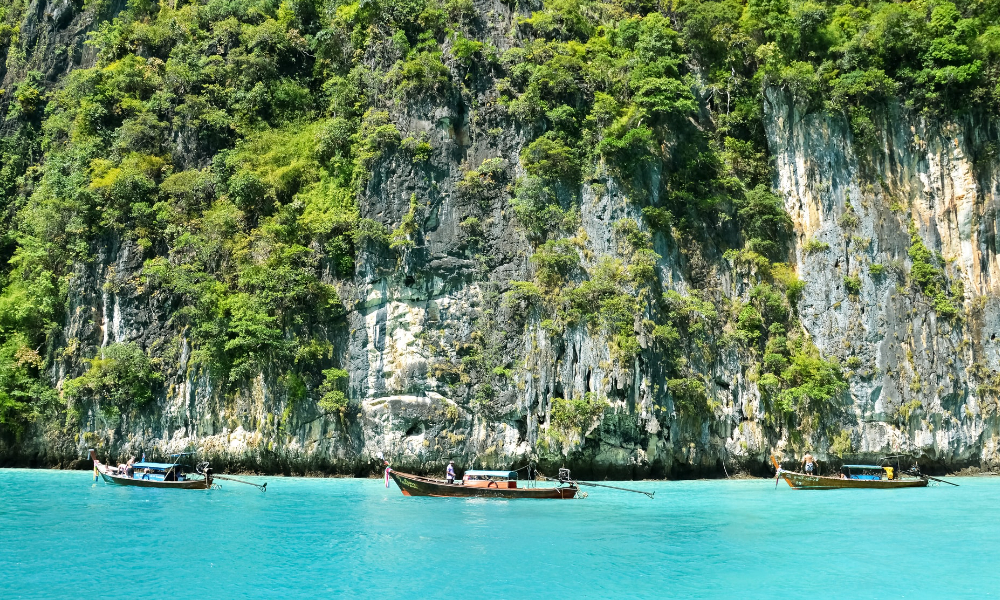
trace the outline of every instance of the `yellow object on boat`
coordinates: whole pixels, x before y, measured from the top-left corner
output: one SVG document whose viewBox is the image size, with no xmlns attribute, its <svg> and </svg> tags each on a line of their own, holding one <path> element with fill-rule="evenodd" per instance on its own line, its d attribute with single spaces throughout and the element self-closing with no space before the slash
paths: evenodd
<svg viewBox="0 0 1000 600">
<path fill-rule="evenodd" d="M 890 480 L 894 479 L 894 468 L 892 467 L 884 467 L 885 471 L 887 475 L 887 479 Z"/>
</svg>

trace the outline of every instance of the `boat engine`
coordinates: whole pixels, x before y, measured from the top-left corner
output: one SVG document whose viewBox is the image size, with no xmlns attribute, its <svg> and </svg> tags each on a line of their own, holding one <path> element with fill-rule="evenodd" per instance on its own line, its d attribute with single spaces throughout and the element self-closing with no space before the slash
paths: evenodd
<svg viewBox="0 0 1000 600">
<path fill-rule="evenodd" d="M 196 465 L 196 472 L 203 475 L 211 474 L 210 462 L 201 462 Z"/>
<path fill-rule="evenodd" d="M 571 481 L 570 470 L 566 468 L 559 468 L 558 473 L 558 480 L 563 482 Z"/>
</svg>

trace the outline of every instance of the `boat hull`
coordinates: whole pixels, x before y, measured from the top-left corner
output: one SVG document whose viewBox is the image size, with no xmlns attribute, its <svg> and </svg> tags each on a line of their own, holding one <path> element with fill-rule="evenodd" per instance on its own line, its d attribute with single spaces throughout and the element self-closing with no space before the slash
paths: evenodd
<svg viewBox="0 0 1000 600">
<path fill-rule="evenodd" d="M 830 477 L 811 475 L 793 472 L 781 471 L 779 475 L 794 489 L 886 489 L 924 487 L 928 486 L 928 481 L 924 479 L 908 478 L 909 479 L 879 480 L 844 479 L 836 477 Z"/>
<path fill-rule="evenodd" d="M 390 475 L 405 496 L 456 497 L 478 497 L 511 499 L 518 498 L 549 499 L 573 499 L 578 492 L 578 488 L 574 486 L 534 488 L 511 488 L 466 486 L 459 483 L 451 484 L 444 481 L 408 474 L 389 471 Z"/>
<path fill-rule="evenodd" d="M 180 489 L 210 489 L 212 484 L 212 478 L 210 474 L 201 479 L 194 479 L 182 481 L 167 481 L 126 477 L 112 474 L 109 468 L 95 459 L 94 464 L 96 473 L 107 484 L 138 487 L 153 488 Z"/>
<path fill-rule="evenodd" d="M 118 485 L 151 488 L 186 489 L 209 489 L 211 486 L 211 479 L 197 479 L 182 481 L 167 481 L 135 479 L 127 477 L 116 476 L 100 472 L 100 476 L 106 483 Z"/>
</svg>

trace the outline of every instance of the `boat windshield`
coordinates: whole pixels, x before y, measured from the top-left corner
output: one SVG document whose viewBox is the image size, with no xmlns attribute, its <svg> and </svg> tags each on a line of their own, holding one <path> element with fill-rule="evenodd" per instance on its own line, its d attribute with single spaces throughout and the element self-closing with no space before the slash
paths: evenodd
<svg viewBox="0 0 1000 600">
<path fill-rule="evenodd" d="M 185 465 L 174 463 L 138 462 L 140 463 L 134 463 L 133 468 L 137 471 L 148 469 L 152 472 L 164 472 L 172 468 L 178 471 L 184 471 Z"/>
<path fill-rule="evenodd" d="M 502 480 L 504 481 L 517 479 L 517 473 L 513 471 L 476 470 L 470 470 L 465 472 L 463 479 L 468 481 L 485 480 Z"/>
<path fill-rule="evenodd" d="M 884 467 L 873 465 L 843 465 L 842 472 L 845 477 L 850 479 L 867 480 L 881 480 L 885 472 Z"/>
</svg>

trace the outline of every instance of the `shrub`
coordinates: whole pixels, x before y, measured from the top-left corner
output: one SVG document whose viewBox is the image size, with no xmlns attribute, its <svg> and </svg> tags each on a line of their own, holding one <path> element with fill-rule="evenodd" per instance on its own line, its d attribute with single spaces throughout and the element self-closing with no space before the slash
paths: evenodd
<svg viewBox="0 0 1000 600">
<path fill-rule="evenodd" d="M 484 47 L 484 43 L 467 38 L 458 31 L 453 35 L 451 52 L 455 57 L 465 68 L 469 68 L 473 65 L 476 55 L 481 53 Z"/>
<path fill-rule="evenodd" d="M 445 88 L 450 82 L 450 72 L 442 60 L 443 54 L 439 51 L 420 51 L 412 54 L 410 58 L 395 67 L 391 76 L 396 83 L 396 94 L 402 98 L 410 98 L 420 94 L 443 94 Z"/>
<path fill-rule="evenodd" d="M 780 354 L 774 353 L 765 353 L 763 361 L 765 370 L 772 373 L 779 374 L 787 367 L 788 361 L 786 357 Z"/>
<path fill-rule="evenodd" d="M 227 297 L 223 304 L 224 310 L 228 316 L 227 339 L 224 345 L 224 351 L 230 365 L 230 380 L 235 382 L 248 379 L 257 375 L 276 362 L 280 362 L 290 356 L 290 345 L 283 335 L 278 318 L 270 313 L 272 309 L 264 304 L 260 297 L 246 293 L 237 293 Z"/>
<path fill-rule="evenodd" d="M 603 398 L 592 392 L 587 392 L 583 398 L 566 399 L 558 398 L 551 398 L 551 423 L 557 427 L 567 429 L 580 430 L 589 426 L 596 419 L 602 415 L 609 406 L 608 402 Z"/>
<path fill-rule="evenodd" d="M 462 178 L 457 184 L 457 189 L 464 195 L 481 201 L 487 199 L 488 195 L 498 190 L 504 178 L 508 162 L 500 158 L 491 158 L 483 161 L 477 169 L 465 172 Z"/>
<path fill-rule="evenodd" d="M 560 180 L 568 183 L 579 181 L 581 162 L 577 152 L 554 132 L 548 132 L 532 142 L 522 151 L 521 160 L 523 166 L 528 175 L 544 179 Z"/>
<path fill-rule="evenodd" d="M 360 219 L 354 231 L 353 238 L 354 244 L 360 246 L 370 241 L 375 243 L 388 245 L 390 241 L 390 234 L 386 226 L 371 219 Z"/>
<path fill-rule="evenodd" d="M 915 399 L 900 405 L 897 410 L 897 414 L 900 420 L 905 423 L 909 421 L 910 417 L 923 407 L 920 400 Z"/>
<path fill-rule="evenodd" d="M 845 211 L 840 218 L 839 225 L 845 229 L 856 229 L 860 224 L 860 219 L 854 210 L 852 205 L 848 202 Z"/>
<path fill-rule="evenodd" d="M 828 243 L 821 242 L 817 240 L 813 237 L 810 237 L 804 245 L 803 249 L 805 253 L 810 254 L 816 252 L 829 250 L 830 247 Z"/>
<path fill-rule="evenodd" d="M 860 294 L 861 288 L 861 279 L 856 275 L 844 277 L 844 283 L 845 289 L 849 295 L 856 296 Z"/>
<path fill-rule="evenodd" d="M 778 405 L 784 412 L 789 413 L 799 408 L 807 408 L 814 413 L 829 415 L 835 408 L 840 395 L 848 386 L 843 380 L 841 369 L 836 362 L 823 359 L 813 344 L 806 339 L 799 349 L 792 354 L 789 366 L 782 372 L 780 377 L 785 388 L 780 392 Z"/>
<path fill-rule="evenodd" d="M 764 323 L 760 313 L 752 306 L 746 304 L 741 310 L 737 318 L 737 329 L 744 334 L 749 342 L 753 343 L 757 341 L 760 336 Z"/>
<path fill-rule="evenodd" d="M 532 255 L 531 262 L 536 265 L 538 281 L 544 286 L 551 288 L 556 287 L 565 280 L 565 279 L 579 263 L 579 255 L 577 249 L 569 240 L 562 239 L 560 240 L 549 240 Z"/>
<path fill-rule="evenodd" d="M 658 231 L 668 232 L 674 221 L 673 216 L 667 209 L 649 206 L 642 209 L 643 216 L 651 228 Z"/>
<path fill-rule="evenodd" d="M 934 311 L 940 316 L 946 319 L 954 318 L 958 314 L 958 310 L 948 297 L 942 292 L 938 292 L 933 299 Z"/>
<path fill-rule="evenodd" d="M 510 202 L 518 220 L 530 239 L 541 240 L 551 233 L 566 233 L 574 230 L 579 222 L 579 214 L 574 207 L 564 210 L 560 205 L 551 187 L 538 177 L 527 177 L 519 180 L 515 190 L 515 196 Z"/>
<path fill-rule="evenodd" d="M 517 281 L 511 281 L 511 290 L 504 293 L 504 303 L 510 307 L 519 306 L 525 308 L 541 303 L 542 295 L 542 291 L 533 282 Z"/>
<path fill-rule="evenodd" d="M 71 400 L 89 400 L 105 408 L 113 408 L 123 412 L 130 412 L 140 409 L 152 401 L 163 379 L 159 372 L 154 368 L 150 359 L 136 343 L 113 343 L 103 349 L 101 355 L 88 361 L 88 369 L 83 375 L 65 381 L 63 391 L 66 397 Z"/>
<path fill-rule="evenodd" d="M 831 440 L 830 452 L 836 455 L 842 459 L 844 455 L 853 451 L 853 445 L 850 431 L 846 430 L 842 430 Z"/>
<path fill-rule="evenodd" d="M 632 250 L 644 249 L 648 249 L 652 247 L 652 241 L 650 233 L 640 230 L 636 220 L 629 218 L 617 220 L 613 226 L 613 231 L 615 235 L 623 239 L 629 246 Z"/>
<path fill-rule="evenodd" d="M 337 368 L 332 368 L 323 371 L 324 380 L 319 389 L 321 396 L 318 402 L 318 407 L 327 414 L 338 413 L 342 416 L 344 416 L 349 405 L 349 401 L 343 389 L 345 383 L 348 379 L 349 375 L 347 371 Z"/>
<path fill-rule="evenodd" d="M 737 214 L 746 243 L 746 248 L 773 260 L 780 259 L 784 241 L 791 229 L 792 221 L 785 210 L 783 200 L 772 193 L 763 185 L 756 186 L 736 202 Z"/>
<path fill-rule="evenodd" d="M 42 416 L 58 404 L 58 396 L 41 374 L 43 363 L 42 357 L 28 344 L 28 339 L 24 334 L 16 333 L 9 336 L 0 347 L 0 430 L 12 431 L 19 440 L 27 424 Z"/>
<path fill-rule="evenodd" d="M 783 323 L 788 318 L 789 312 L 785 303 L 785 296 L 768 283 L 763 283 L 755 286 L 751 291 L 749 295 L 752 302 L 758 307 L 761 312 L 761 316 L 769 323 Z"/>
<path fill-rule="evenodd" d="M 699 380 L 690 378 L 672 379 L 667 382 L 668 389 L 672 397 L 677 412 L 681 417 L 697 419 L 706 417 L 712 412 L 713 408 L 708 398 L 704 384 Z"/>
</svg>

